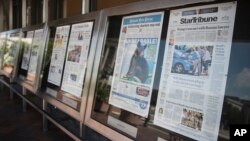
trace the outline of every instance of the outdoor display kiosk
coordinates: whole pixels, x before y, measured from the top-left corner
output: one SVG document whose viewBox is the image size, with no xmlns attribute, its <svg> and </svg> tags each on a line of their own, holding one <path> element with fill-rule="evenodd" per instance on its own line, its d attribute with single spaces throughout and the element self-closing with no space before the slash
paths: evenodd
<svg viewBox="0 0 250 141">
<path fill-rule="evenodd" d="M 48 23 L 50 37 L 47 43 L 46 54 L 44 60 L 43 78 L 41 82 L 41 86 L 39 92 L 42 96 L 46 102 L 54 106 L 73 118 L 79 122 L 80 132 L 80 136 L 82 136 L 82 130 L 83 122 L 85 114 L 85 109 L 87 102 L 87 98 L 90 84 L 90 80 L 92 69 L 93 62 L 96 50 L 97 38 L 98 37 L 100 20 L 99 17 L 101 12 L 91 12 L 93 13 L 85 14 L 80 16 L 54 21 Z M 86 73 L 87 70 L 90 73 Z"/>
<path fill-rule="evenodd" d="M 18 62 L 17 69 L 17 73 L 15 76 L 14 80 L 21 86 L 22 86 L 23 92 L 25 94 L 27 89 L 28 90 L 34 94 L 37 94 L 38 87 L 42 76 L 40 75 L 42 70 L 42 63 L 44 55 L 45 45 L 47 38 L 48 31 L 46 24 L 40 24 L 42 25 L 37 25 L 23 28 L 22 31 L 24 35 L 22 39 L 21 38 L 22 46 L 22 50 L 20 54 L 20 58 Z"/>
<path fill-rule="evenodd" d="M 28 27 L 22 28 L 22 36 L 20 40 L 21 48 L 20 47 L 20 52 L 18 56 L 18 60 L 16 66 L 16 73 L 14 77 L 14 83 L 10 85 L 10 91 L 15 93 L 17 95 L 22 99 L 22 106 L 23 112 L 27 112 L 27 104 L 28 104 L 42 114 L 43 116 L 44 132 L 46 128 L 47 118 L 49 118 L 44 111 L 44 102 L 41 96 L 38 92 L 38 87 L 42 77 L 41 73 L 42 69 L 42 63 L 44 55 L 46 41 L 47 39 L 48 29 L 46 24 L 44 23 L 45 24 L 41 24 Z"/>
<path fill-rule="evenodd" d="M 220 124 L 226 120 L 221 118 L 223 105 L 225 95 L 229 61 L 231 49 L 237 3 L 233 1 L 215 2 L 211 2 L 200 0 L 178 1 L 171 1 L 159 0 L 157 1 L 144 1 L 107 9 L 103 9 L 103 18 L 100 29 L 94 65 L 92 75 L 85 120 L 85 124 L 111 140 L 123 141 L 128 140 L 156 141 L 177 140 L 200 140 L 213 141 L 219 139 L 229 139 L 229 131 L 220 128 Z"/>
<path fill-rule="evenodd" d="M 1 46 L 0 54 L 1 56 L 0 61 L 1 65 L 0 74 L 3 76 L 1 80 L 5 85 L 9 86 L 9 84 L 13 82 L 14 76 L 16 75 L 17 69 L 17 63 L 19 54 L 19 50 L 21 46 L 21 44 L 20 39 L 22 35 L 20 29 L 14 29 L 16 30 L 12 30 L 1 33 Z"/>
</svg>

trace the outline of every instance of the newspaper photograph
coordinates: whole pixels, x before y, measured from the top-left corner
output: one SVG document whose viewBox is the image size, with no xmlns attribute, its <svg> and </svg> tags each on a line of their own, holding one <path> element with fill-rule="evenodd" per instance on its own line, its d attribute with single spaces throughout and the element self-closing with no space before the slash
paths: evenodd
<svg viewBox="0 0 250 141">
<path fill-rule="evenodd" d="M 201 131 L 202 124 L 203 120 L 203 114 L 199 112 L 191 111 L 193 110 L 189 110 L 185 108 L 183 110 L 183 114 L 181 120 L 181 124 L 183 125 L 191 128 L 194 129 Z"/>
<path fill-rule="evenodd" d="M 197 76 L 208 76 L 212 60 L 213 54 L 212 56 L 213 50 L 213 46 L 211 45 L 203 46 L 205 45 L 195 45 L 191 46 L 185 45 L 175 45 L 173 57 L 171 72 L 174 73 L 190 75 Z"/>
<path fill-rule="evenodd" d="M 231 48 L 234 25 L 236 6 L 236 2 L 229 2 L 227 3 L 217 4 L 180 9 L 170 11 L 170 15 L 164 57 L 163 65 L 155 113 L 154 124 L 161 127 L 186 136 L 195 140 L 212 141 L 216 141 L 218 137 L 219 128 L 225 92 L 230 54 Z"/>
<path fill-rule="evenodd" d="M 21 69 L 26 70 L 28 70 L 30 58 L 31 50 L 31 46 L 33 38 L 34 32 L 35 31 L 28 31 L 27 34 L 26 38 L 22 39 L 23 43 L 23 55 L 22 60 Z"/>
<path fill-rule="evenodd" d="M 43 29 L 37 29 L 39 30 L 35 30 L 34 35 L 33 42 L 32 40 L 31 52 L 29 65 L 28 70 L 28 75 L 34 77 L 36 74 L 37 67 L 38 61 L 37 63 L 39 54 L 39 48 L 40 42 L 42 38 L 43 33 Z"/>
<path fill-rule="evenodd" d="M 89 50 L 91 39 L 92 34 L 93 22 L 84 22 L 86 23 L 81 23 L 72 25 L 72 27 L 69 40 L 68 49 L 66 55 L 66 60 L 63 77 L 62 85 L 61 89 L 66 92 L 72 95 L 77 97 L 81 97 L 84 78 L 85 76 L 86 67 L 87 63 Z"/>
<path fill-rule="evenodd" d="M 56 28 L 56 32 L 54 41 L 52 53 L 50 65 L 48 78 L 48 82 L 49 82 L 57 86 L 59 86 L 61 85 L 61 81 L 62 77 L 64 63 L 66 51 L 68 40 L 69 33 L 70 27 L 69 25 L 64 25 L 66 26 L 61 26 Z"/>
<path fill-rule="evenodd" d="M 147 118 L 150 105 L 151 95 L 153 87 L 153 83 L 156 67 L 162 26 L 163 16 L 163 12 L 157 12 L 155 13 L 150 13 L 124 17 L 122 21 L 117 54 L 116 59 L 114 73 L 109 100 L 109 104 L 113 105 L 120 108 L 131 112 Z"/>
</svg>

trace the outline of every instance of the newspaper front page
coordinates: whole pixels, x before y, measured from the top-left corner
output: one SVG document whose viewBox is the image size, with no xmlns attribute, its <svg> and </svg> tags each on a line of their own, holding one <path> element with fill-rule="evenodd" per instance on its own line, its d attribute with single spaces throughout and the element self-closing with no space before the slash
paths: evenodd
<svg viewBox="0 0 250 141">
<path fill-rule="evenodd" d="M 37 67 L 38 61 L 39 51 L 39 47 L 42 37 L 43 33 L 43 29 L 37 29 L 39 30 L 35 30 L 34 37 L 32 42 L 31 53 L 29 64 L 28 70 L 28 74 L 32 77 L 34 77 L 36 74 Z"/>
<path fill-rule="evenodd" d="M 64 91 L 77 97 L 81 97 L 82 90 L 84 77 L 85 77 L 86 65 L 87 65 L 88 55 L 90 44 L 92 34 L 93 22 L 84 22 L 86 23 L 81 23 L 72 25 L 69 42 L 68 49 L 66 56 L 66 60 L 64 72 L 63 77 L 62 85 L 61 89 Z"/>
<path fill-rule="evenodd" d="M 120 108 L 131 112 L 147 118 L 149 109 L 154 77 L 157 61 L 160 39 L 162 27 L 163 16 L 163 12 L 158 12 L 156 13 L 142 14 L 133 16 L 123 17 L 122 23 L 116 59 L 114 72 L 114 76 L 112 82 L 111 91 L 109 99 L 109 103 Z"/>
<path fill-rule="evenodd" d="M 226 3 L 174 10 L 170 11 L 170 15 L 164 59 L 157 104 L 155 113 L 154 124 L 186 136 L 196 140 L 211 141 L 217 140 L 223 103 L 227 77 L 232 38 L 233 33 L 236 7 L 236 3 L 230 2 L 231 3 Z"/>
<path fill-rule="evenodd" d="M 67 46 L 68 38 L 70 27 L 71 26 L 67 25 L 65 26 L 61 26 L 56 28 L 56 32 L 55 37 L 52 54 L 51 59 L 50 67 L 49 69 L 48 82 L 49 82 L 57 86 L 59 86 L 61 85 L 61 81 L 63 70 L 64 63 L 66 50 Z"/>
</svg>

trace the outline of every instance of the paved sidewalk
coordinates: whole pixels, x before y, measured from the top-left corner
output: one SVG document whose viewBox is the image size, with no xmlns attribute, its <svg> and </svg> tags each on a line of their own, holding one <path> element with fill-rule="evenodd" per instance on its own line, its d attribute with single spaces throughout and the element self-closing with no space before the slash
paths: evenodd
<svg viewBox="0 0 250 141">
<path fill-rule="evenodd" d="M 16 95 L 14 96 L 14 100 L 12 101 L 9 96 L 9 93 L 8 88 L 4 87 L 4 90 L 0 89 L 0 141 L 71 141 L 73 140 L 59 129 L 53 125 L 51 125 L 48 132 L 44 133 L 42 130 L 42 115 L 31 107 L 29 105 L 26 113 L 22 113 L 22 100 Z"/>
</svg>

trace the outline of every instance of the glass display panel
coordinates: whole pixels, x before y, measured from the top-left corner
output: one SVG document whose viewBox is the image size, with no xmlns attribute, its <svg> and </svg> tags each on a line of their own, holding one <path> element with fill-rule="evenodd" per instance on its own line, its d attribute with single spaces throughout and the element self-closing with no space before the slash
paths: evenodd
<svg viewBox="0 0 250 141">
<path fill-rule="evenodd" d="M 138 17 L 139 19 L 145 15 L 158 15 L 162 11 L 150 13 L 140 14 L 129 16 L 117 16 L 109 17 L 109 26 L 107 32 L 107 36 L 103 50 L 100 63 L 97 83 L 94 103 L 92 112 L 91 117 L 101 123 L 133 139 L 144 140 L 155 140 L 158 136 L 159 133 L 162 138 L 168 138 L 169 133 L 163 133 L 159 130 L 153 124 L 154 107 L 156 103 L 157 94 L 159 82 L 155 81 L 155 79 L 159 81 L 161 68 L 165 46 L 165 42 L 166 32 L 158 32 L 159 29 L 166 29 L 168 22 L 168 11 L 164 11 L 162 15 L 163 22 L 158 22 L 155 27 L 153 23 L 138 23 L 139 26 L 134 25 L 130 26 L 124 26 L 123 22 L 131 17 Z M 142 91 L 134 89 L 137 96 L 137 92 L 141 94 L 140 98 L 144 97 L 143 93 L 147 96 L 151 95 L 151 99 L 149 101 L 149 105 L 148 114 L 141 116 L 141 114 L 135 112 L 136 108 L 129 111 L 124 109 L 128 107 L 122 107 L 114 106 L 112 101 L 109 105 L 111 94 L 111 89 L 113 78 L 115 77 L 114 71 L 117 66 L 115 65 L 117 57 L 121 58 L 123 56 L 128 57 L 127 66 L 130 66 L 132 71 L 130 63 L 134 61 L 130 61 L 138 52 L 136 48 L 138 43 L 143 37 L 150 38 L 151 34 L 149 31 L 154 32 L 154 29 L 156 32 L 153 37 L 157 39 L 156 43 L 151 42 L 144 51 L 144 55 L 141 54 L 141 58 L 143 56 L 152 55 L 151 59 L 156 57 L 155 64 L 154 76 L 152 82 L 152 87 L 148 89 L 152 92 L 141 90 Z M 129 35 L 134 38 L 132 46 L 134 46 L 133 50 L 129 51 L 130 55 L 126 54 L 121 55 L 123 51 L 117 55 L 119 50 L 120 45 L 125 42 L 129 43 Z M 122 80 L 121 81 L 129 84 L 133 84 L 138 87 L 140 87 L 137 82 L 141 81 L 134 76 L 128 77 L 130 76 L 128 72 L 129 68 L 127 68 L 125 75 L 133 82 L 129 82 Z M 121 36 L 120 33 L 124 33 L 124 31 L 127 31 L 128 35 L 127 37 Z M 140 100 L 136 100 L 134 97 L 135 101 L 130 105 L 137 104 L 139 105 Z M 142 29 L 147 29 L 148 32 L 144 31 L 141 33 L 136 33 L 140 31 L 140 25 Z M 119 99 L 125 102 L 129 101 L 128 104 L 133 101 Z M 136 38 L 136 35 L 142 36 L 142 38 Z M 153 70 L 148 76 L 153 76 Z M 131 96 L 134 94 L 132 93 L 125 93 Z M 149 132 L 148 135 L 142 135 L 146 132 Z M 157 129 L 157 130 L 150 128 L 148 128 L 149 126 Z M 118 84 L 118 82 L 113 83 L 113 85 Z M 119 41 L 120 37 L 123 40 Z M 158 47 L 158 52 L 156 55 L 157 49 Z M 148 25 L 152 24 L 152 26 Z"/>
<path fill-rule="evenodd" d="M 27 78 L 27 80 L 33 84 L 35 80 L 37 70 L 38 60 L 40 52 L 41 48 L 40 50 L 40 45 L 42 40 L 43 32 L 45 30 L 41 29 L 39 29 L 34 31 L 34 37 L 32 41 L 31 50 L 30 58 L 29 63 Z"/>
<path fill-rule="evenodd" d="M 163 16 L 163 12 L 158 12 L 156 13 L 143 14 L 137 15 L 124 17 L 122 22 L 119 41 L 118 46 L 116 57 L 115 65 L 114 74 L 111 86 L 111 90 L 109 99 L 109 103 L 115 106 L 139 115 L 145 117 L 147 117 L 149 109 L 149 105 L 151 97 L 152 90 L 155 71 L 156 67 L 159 48 L 160 39 L 162 27 Z"/>
<path fill-rule="evenodd" d="M 0 34 L 0 68 L 2 68 L 3 62 L 3 57 L 4 51 L 6 44 L 6 35 L 4 34 Z"/>
<path fill-rule="evenodd" d="M 161 126 L 155 125 L 154 120 L 158 115 L 154 115 L 160 110 L 157 99 L 161 94 L 168 91 L 160 90 L 160 82 L 165 77 L 163 72 L 164 64 L 164 56 L 167 49 L 166 44 L 171 43 L 170 36 L 171 38 L 171 28 L 168 28 L 170 11 L 166 10 L 164 13 L 164 17 L 158 56 L 154 79 L 153 82 L 153 87 L 149 110 L 146 117 L 132 111 L 109 102 L 113 85 L 118 84 L 118 83 L 112 84 L 112 80 L 114 80 L 116 67 L 116 60 L 120 58 L 120 54 L 117 58 L 123 24 L 123 19 L 126 15 L 108 17 L 109 25 L 107 29 L 107 34 L 101 56 L 97 80 L 94 100 L 91 114 L 91 118 L 112 129 L 135 140 L 143 141 L 174 140 L 203 140 L 201 139 L 195 138 L 191 135 L 184 134 L 185 130 L 191 131 L 188 134 L 194 134 L 200 132 L 205 133 L 203 127 L 196 129 L 179 124 L 173 127 L 173 129 L 167 128 Z M 214 54 L 210 57 L 214 59 L 217 57 L 215 53 L 221 54 L 221 55 L 225 54 L 225 64 L 221 65 L 217 66 L 217 68 L 224 65 L 225 69 L 221 69 L 223 75 L 214 76 L 212 77 L 223 77 L 222 82 L 220 83 L 211 82 L 211 88 L 217 92 L 218 83 L 226 86 L 220 86 L 221 90 L 218 94 L 220 98 L 219 102 L 214 99 L 209 99 L 215 103 L 206 103 L 208 107 L 213 108 L 217 104 L 221 105 L 213 111 L 219 115 L 213 120 L 214 115 L 208 113 L 205 121 L 205 117 L 201 123 L 208 125 L 215 126 L 218 134 L 211 135 L 207 140 L 229 140 L 229 128 L 231 124 L 249 124 L 250 120 L 249 116 L 250 85 L 249 76 L 250 60 L 249 56 L 250 50 L 250 46 L 249 42 L 250 38 L 250 28 L 249 27 L 250 17 L 245 15 L 246 11 L 250 12 L 246 2 L 242 0 L 238 0 L 237 4 L 235 20 L 234 19 L 234 12 L 221 18 L 229 20 L 231 25 L 235 21 L 234 28 L 225 28 L 221 31 L 216 29 L 216 34 L 214 38 L 222 40 L 215 42 L 218 43 L 229 42 L 223 47 L 227 46 L 229 48 L 223 49 L 218 49 L 217 46 L 212 49 L 208 47 L 208 50 Z M 199 74 L 205 77 L 209 77 L 215 73 L 211 70 L 211 64 L 214 69 L 215 60 L 208 64 L 208 72 L 204 66 Z M 174 109 L 172 104 L 165 107 L 167 110 L 173 109 L 165 116 L 174 116 L 179 117 L 183 115 L 178 113 L 178 109 Z M 200 77 L 188 74 L 188 71 L 180 74 L 176 73 L 182 69 L 172 69 L 176 72 L 175 75 L 185 76 Z M 204 8 L 200 13 L 204 12 L 206 13 L 210 11 L 210 16 L 213 17 L 213 13 L 216 9 L 209 9 Z M 200 38 L 205 34 L 198 35 L 196 33 L 186 35 L 186 38 L 190 38 L 194 35 Z M 180 91 L 176 91 L 172 94 L 177 98 L 176 102 L 182 98 L 178 95 Z M 197 114 L 187 109 L 185 111 L 195 117 L 200 118 Z M 208 6 L 221 5 L 215 3 L 207 4 L 204 7 Z M 234 6 L 230 6 L 219 9 L 228 10 Z M 198 11 L 190 11 L 184 13 L 188 15 Z M 230 34 L 232 34 L 233 29 L 233 34 L 232 42 L 231 44 Z M 226 73 L 227 67 L 227 59 L 229 59 L 228 70 Z M 169 9 L 172 10 L 184 9 L 183 7 L 181 8 Z M 206 45 L 206 42 L 202 42 L 198 44 Z M 191 118 L 187 120 L 192 121 L 197 118 Z M 195 97 L 196 99 L 200 100 L 203 98 Z M 179 33 L 183 35 L 186 31 Z M 190 124 L 194 124 L 197 122 L 190 122 Z M 171 88 L 177 85 L 171 85 L 170 88 Z M 173 60 L 171 57 L 166 60 L 172 59 L 171 64 Z M 180 104 L 185 104 L 186 100 Z M 210 91 L 205 89 L 203 92 Z M 177 46 L 180 50 L 182 47 Z M 204 6 L 204 4 L 196 6 Z M 224 77 L 228 77 L 225 81 Z"/>
<path fill-rule="evenodd" d="M 24 36 L 21 40 L 22 43 L 21 44 L 22 46 L 21 59 L 19 62 L 18 76 L 23 78 L 24 80 L 27 77 L 29 65 L 31 54 L 32 46 L 31 46 L 34 35 L 34 31 L 29 31 L 24 33 Z"/>
<path fill-rule="evenodd" d="M 154 120 L 154 124 L 186 136 L 196 140 L 210 141 L 211 140 L 217 140 L 221 113 L 224 96 L 228 70 L 228 64 L 230 56 L 231 47 L 235 16 L 236 8 L 236 2 L 230 2 L 228 3 L 218 4 L 179 9 L 170 11 L 170 15 L 167 38 L 167 42 L 165 51 L 161 77 L 155 115 Z"/>
<path fill-rule="evenodd" d="M 66 59 L 61 89 L 67 93 L 64 93 L 75 97 L 81 97 L 84 79 L 85 75 L 86 67 L 88 61 L 88 57 L 91 38 L 92 36 L 93 22 L 83 22 L 85 23 L 73 24 L 72 26 L 71 33 L 70 31 L 70 36 L 67 53 L 66 55 Z"/>
<path fill-rule="evenodd" d="M 21 63 L 21 69 L 26 70 L 28 70 L 30 58 L 31 52 L 31 44 L 33 39 L 34 31 L 30 31 L 28 32 L 27 33 L 26 39 L 25 37 L 23 40 L 23 55 Z"/>
<path fill-rule="evenodd" d="M 50 96 L 75 109 L 79 111 L 81 104 L 81 96 L 85 75 L 85 71 L 88 59 L 89 50 L 92 34 L 93 26 L 94 22 L 90 21 L 91 22 L 77 23 L 79 24 L 68 25 L 57 27 L 51 27 L 50 39 L 47 48 L 46 58 L 44 70 L 43 75 L 42 86 L 41 90 Z"/>
<path fill-rule="evenodd" d="M 15 62 L 18 56 L 19 38 L 20 34 L 18 31 L 17 33 L 13 33 L 9 34 L 6 40 L 6 45 L 4 49 L 3 58 L 3 63 L 2 70 L 8 74 L 14 73 L 13 72 L 15 66 Z"/>
</svg>

